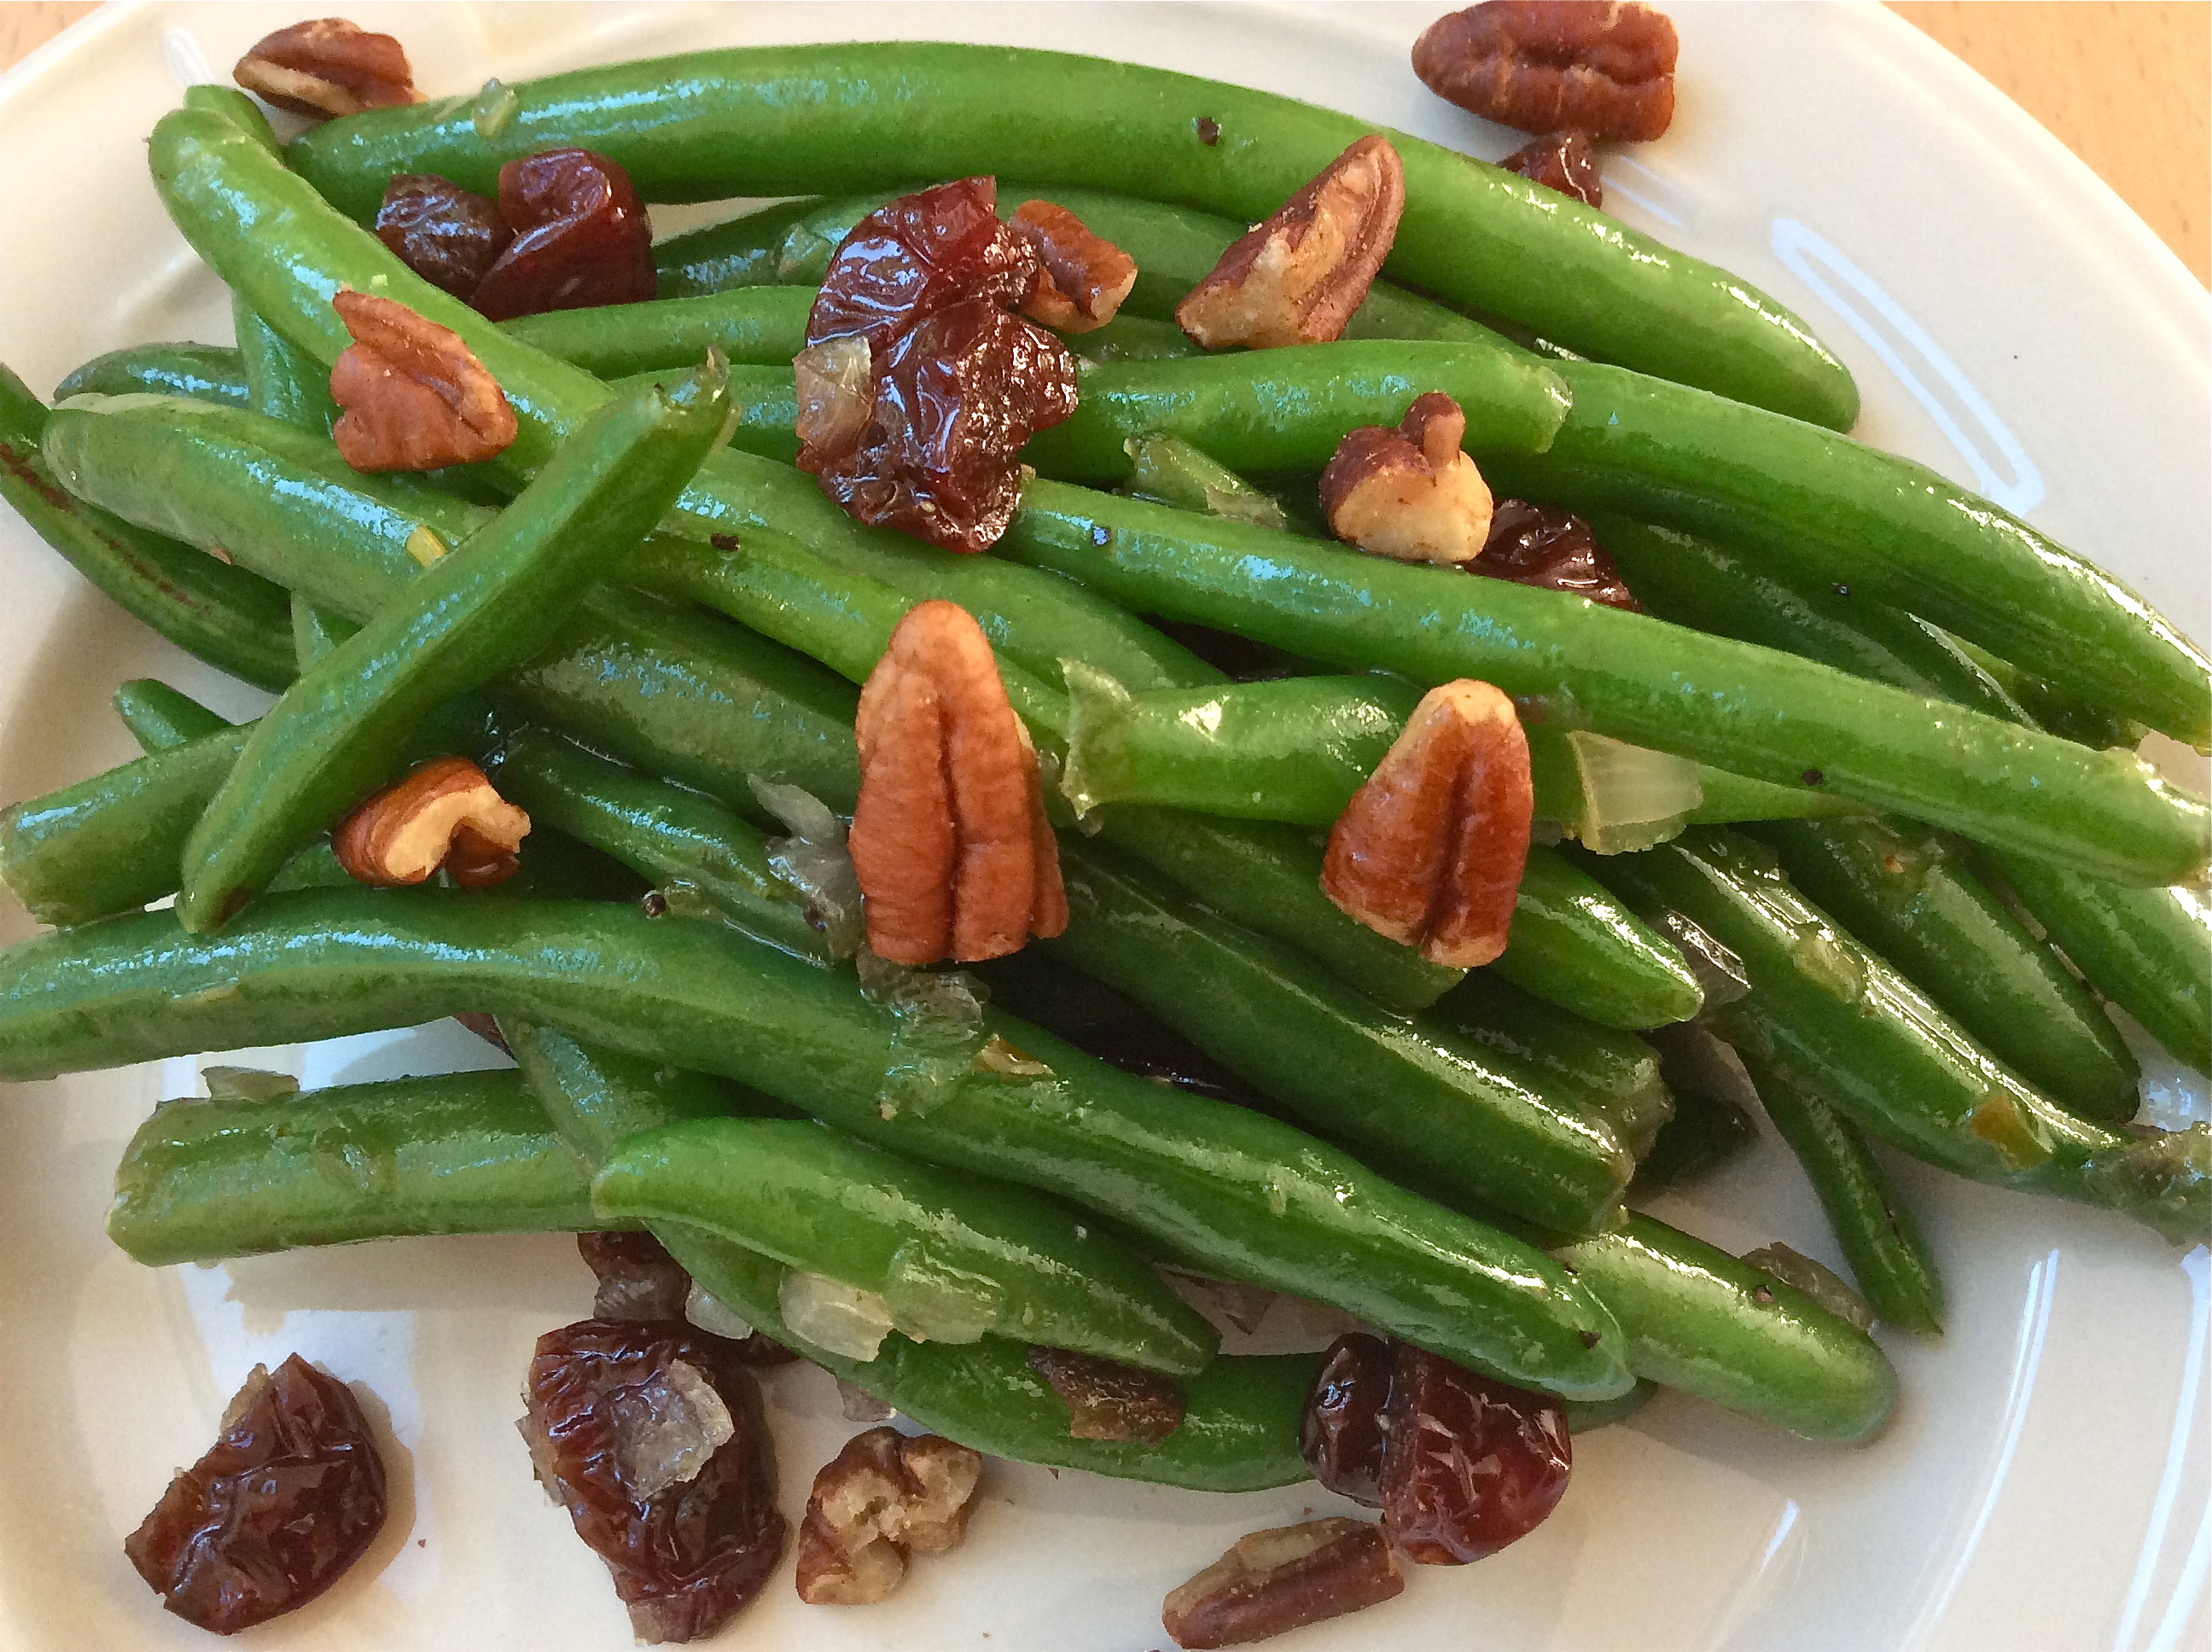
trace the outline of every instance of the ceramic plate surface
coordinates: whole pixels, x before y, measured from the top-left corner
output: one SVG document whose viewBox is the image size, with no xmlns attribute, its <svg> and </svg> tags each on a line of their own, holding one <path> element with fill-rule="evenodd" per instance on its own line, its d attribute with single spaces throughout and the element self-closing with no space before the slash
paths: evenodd
<svg viewBox="0 0 2212 1652">
<path fill-rule="evenodd" d="M 1577 1443 L 1574 1484 L 1555 1516 L 1527 1540 L 1474 1569 L 1419 1569 L 1397 1601 L 1279 1643 L 1285 1649 L 1469 1647 L 1490 1652 L 1978 1652 L 1993 1648 L 2139 1652 L 2205 1644 L 2207 1259 L 2086 1212 L 1996 1193 L 1906 1166 L 1954 1303 L 1942 1346 L 1886 1338 L 1905 1382 L 1895 1425 L 1863 1450 L 1810 1448 L 1675 1395 Z M 2201 638 L 2208 582 L 2207 297 L 2140 222 L 2039 127 L 1911 29 L 1875 8 L 1680 4 L 1680 114 L 1663 142 L 1608 161 L 1607 200 L 1622 219 L 1740 272 L 1805 314 L 1859 375 L 1867 439 L 1935 465 L 2107 563 Z M 604 1574 L 533 1483 L 512 1420 L 532 1339 L 589 1309 L 589 1278 L 562 1237 L 404 1242 L 198 1269 L 142 1270 L 106 1243 L 100 1224 L 117 1152 L 155 1098 L 195 1090 L 192 1061 L 0 1089 L 0 1647 L 25 1649 L 198 1648 L 201 1635 L 158 1610 L 119 1546 L 179 1464 L 198 1456 L 247 1369 L 295 1349 L 371 1392 L 392 1444 L 393 1518 L 370 1557 L 321 1602 L 250 1637 L 270 1649 L 611 1649 L 629 1638 Z M 179 93 L 302 11 L 300 6 L 144 4 L 98 13 L 0 82 L 0 355 L 41 392 L 91 354 L 147 338 L 228 338 L 225 295 L 164 218 L 145 174 L 142 137 Z M 400 34 L 430 92 L 708 43 L 911 36 L 1000 41 L 1119 56 L 1297 94 L 1496 158 L 1517 141 L 1431 99 L 1407 68 L 1430 7 L 354 5 L 357 21 Z M 1161 1645 L 1160 1598 L 1241 1533 L 1335 1509 L 1312 1486 L 1225 1498 L 1000 1465 L 961 1552 L 921 1564 L 894 1602 L 870 1610 L 805 1609 L 779 1580 L 722 1642 L 763 1648 L 1138 1651 Z M 104 701 L 115 682 L 154 673 L 240 717 L 266 701 L 187 660 L 101 600 L 10 515 L 0 520 L 0 799 L 40 793 L 131 755 Z M 1662 1213 L 1736 1251 L 1779 1237 L 1839 1263 L 1794 1168 L 1775 1143 Z M 495 1060 L 453 1025 L 243 1057 L 329 1084 Z M 767 1379 L 789 1513 L 848 1428 L 828 1379 L 809 1367 Z M 2203 1108 L 2201 1082 L 2155 1066 L 2152 1102 L 2170 1116 Z M 0 940 L 31 927 L 9 903 Z"/>
</svg>

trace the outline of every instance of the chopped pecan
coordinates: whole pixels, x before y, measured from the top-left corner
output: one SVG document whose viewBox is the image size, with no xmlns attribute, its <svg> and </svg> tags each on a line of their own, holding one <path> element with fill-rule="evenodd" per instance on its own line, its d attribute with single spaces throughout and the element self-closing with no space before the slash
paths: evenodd
<svg viewBox="0 0 2212 1652">
<path fill-rule="evenodd" d="M 1464 567 L 1468 573 L 1575 595 L 1628 611 L 1641 612 L 1641 606 L 1627 587 L 1613 558 L 1599 545 L 1589 522 L 1564 510 L 1513 499 L 1496 501 L 1483 554 Z"/>
<path fill-rule="evenodd" d="M 1416 398 L 1396 430 L 1374 425 L 1353 428 L 1344 437 L 1320 479 L 1320 500 L 1332 531 L 1365 550 L 1403 561 L 1464 564 L 1481 554 L 1489 533 L 1493 501 L 1474 460 L 1460 450 L 1466 423 L 1464 413 L 1449 396 L 1432 391 Z"/>
<path fill-rule="evenodd" d="M 526 812 L 502 800 L 481 769 L 465 758 L 448 756 L 432 759 L 362 801 L 331 834 L 332 850 L 343 868 L 357 881 L 381 888 L 420 884 L 442 866 L 463 887 L 481 887 L 502 881 L 517 869 L 516 854 L 531 826 Z"/>
<path fill-rule="evenodd" d="M 1377 1525 L 1335 1516 L 1244 1535 L 1218 1561 L 1167 1595 L 1162 1622 L 1170 1637 L 1183 1649 L 1206 1649 L 1247 1643 L 1380 1603 L 1402 1592 L 1405 1580 L 1389 1546 Z"/>
<path fill-rule="evenodd" d="M 262 38 L 234 68 L 234 79 L 242 87 L 280 107 L 310 117 L 348 116 L 369 109 L 421 102 L 402 45 L 392 36 L 368 33 L 343 19 L 319 19 L 295 24 Z"/>
<path fill-rule="evenodd" d="M 1026 1360 L 1069 1408 L 1071 1437 L 1159 1444 L 1180 1425 L 1185 1407 L 1182 1391 L 1172 1380 L 1160 1374 L 1069 1350 L 1031 1345 Z"/>
<path fill-rule="evenodd" d="M 1411 53 L 1415 73 L 1438 95 L 1480 116 L 1530 133 L 1578 131 L 1596 138 L 1650 140 L 1663 135 L 1672 119 L 1677 44 L 1674 26 L 1662 13 L 1635 0 L 1490 0 L 1439 19 L 1419 37 Z"/>
<path fill-rule="evenodd" d="M 1566 131 L 1537 138 L 1500 161 L 1501 167 L 1597 209 L 1602 206 L 1602 183 L 1589 138 L 1582 132 Z"/>
<path fill-rule="evenodd" d="M 1333 826 L 1320 881 L 1328 899 L 1366 926 L 1449 967 L 1474 968 L 1493 961 L 1504 949 L 1529 841 L 1533 795 L 1528 747 L 1511 700 L 1491 684 L 1464 678 L 1431 689 L 1420 701 L 1402 733 Z"/>
<path fill-rule="evenodd" d="M 1139 270 L 1134 259 L 1115 245 L 1092 233 L 1076 214 L 1054 203 L 1032 199 L 1021 204 L 1009 222 L 1009 229 L 1035 246 L 1039 262 L 1035 287 L 1019 307 L 1030 319 L 1066 332 L 1084 333 L 1101 328 L 1112 319 L 1134 285 Z"/>
<path fill-rule="evenodd" d="M 456 334 L 392 299 L 343 289 L 331 301 L 355 343 L 338 356 L 331 375 L 330 393 L 344 411 L 331 429 L 341 455 L 356 471 L 423 471 L 489 459 L 507 449 L 517 434 L 516 416 L 495 380 Z"/>
<path fill-rule="evenodd" d="M 896 963 L 919 965 L 945 958 L 973 962 L 1017 951 L 1030 937 L 1060 934 L 1068 918 L 1055 841 L 1045 817 L 1036 754 L 1006 697 L 988 641 L 972 616 L 949 600 L 921 603 L 902 619 L 861 693 L 855 725 L 862 779 L 848 845 L 864 900 L 868 945 L 877 955 Z"/>
<path fill-rule="evenodd" d="M 885 1425 L 856 1435 L 816 1476 L 800 1529 L 795 1582 L 799 1598 L 810 1604 L 870 1604 L 886 1598 L 903 1579 L 909 1553 L 941 1553 L 959 1543 L 981 1472 L 981 1456 L 972 1449 L 935 1436 L 904 1436 Z"/>
<path fill-rule="evenodd" d="M 498 210 L 514 234 L 469 296 L 472 307 L 494 321 L 552 311 L 652 300 L 658 291 L 647 212 L 623 168 L 611 158 L 578 147 L 536 153 L 503 164 L 498 178 Z"/>
<path fill-rule="evenodd" d="M 1264 348 L 1332 341 L 1340 337 L 1391 248 L 1405 201 L 1404 167 L 1393 145 L 1380 135 L 1361 137 L 1266 221 L 1229 246 L 1214 268 L 1177 306 L 1175 319 L 1191 339 L 1207 349 L 1241 346 Z"/>
<path fill-rule="evenodd" d="M 497 202 L 467 191 L 435 174 L 398 174 L 390 179 L 374 223 L 378 238 L 411 270 L 447 293 L 466 301 L 514 236 Z"/>
</svg>

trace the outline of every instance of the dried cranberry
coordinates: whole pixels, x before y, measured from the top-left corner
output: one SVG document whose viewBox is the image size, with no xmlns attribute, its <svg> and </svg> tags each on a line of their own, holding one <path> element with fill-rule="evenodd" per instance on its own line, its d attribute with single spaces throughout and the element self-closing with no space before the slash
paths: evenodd
<svg viewBox="0 0 2212 1652">
<path fill-rule="evenodd" d="M 494 321 L 550 311 L 645 301 L 655 297 L 657 283 L 647 215 L 623 169 L 611 158 L 573 148 L 551 150 L 507 162 L 499 173 L 499 207 L 515 235 L 473 291 L 470 302 Z"/>
<path fill-rule="evenodd" d="M 1602 205 L 1602 183 L 1589 138 L 1579 131 L 1565 131 L 1535 139 L 1499 162 L 1503 168 L 1597 209 Z"/>
<path fill-rule="evenodd" d="M 605 1561 L 640 1638 L 655 1642 L 695 1640 L 715 1632 L 765 1584 L 781 1552 L 787 1526 L 775 1506 L 775 1475 L 755 1384 L 732 1345 L 680 1321 L 623 1322 L 586 1320 L 540 1337 L 529 1371 L 524 1428 L 543 1480 L 568 1509 L 580 1535 Z M 718 1428 L 701 1388 L 719 1400 L 732 1431 L 714 1445 Z"/>
<path fill-rule="evenodd" d="M 514 236 L 497 202 L 479 196 L 434 174 L 400 174 L 391 179 L 375 219 L 375 234 L 413 272 L 453 295 L 467 301 Z"/>
<path fill-rule="evenodd" d="M 1158 1444 L 1179 1427 L 1184 1411 L 1183 1395 L 1175 1382 L 1163 1375 L 1072 1351 L 1032 1345 L 1026 1360 L 1069 1409 L 1071 1437 Z"/>
<path fill-rule="evenodd" d="M 1073 358 L 1057 339 L 986 299 L 972 299 L 930 314 L 878 356 L 874 410 L 854 452 L 821 465 L 820 486 L 851 515 L 869 525 L 897 527 L 949 550 L 985 550 L 1002 535 L 1019 502 L 1019 450 L 1035 431 L 1061 422 L 1074 411 L 1077 391 Z"/>
<path fill-rule="evenodd" d="M 810 318 L 806 337 L 809 346 L 836 338 L 864 335 L 878 354 L 925 318 L 955 303 L 981 299 L 1006 309 L 1018 305 L 1029 291 L 1038 264 L 1034 247 L 996 217 L 996 179 L 987 176 L 963 179 L 893 200 L 855 225 L 834 254 Z"/>
<path fill-rule="evenodd" d="M 1387 1440 L 1387 1411 L 1395 1361 L 1390 1345 L 1377 1336 L 1353 1332 L 1337 1338 L 1324 1356 L 1301 1419 L 1300 1448 L 1305 1461 L 1322 1486 L 1371 1507 L 1382 1503 L 1381 1485 Z"/>
<path fill-rule="evenodd" d="M 1516 583 L 1567 592 L 1628 611 L 1644 611 L 1622 580 L 1616 564 L 1598 544 L 1588 522 L 1563 510 L 1508 498 L 1496 502 L 1487 539 L 1480 554 L 1464 567 L 1470 572 Z"/>
<path fill-rule="evenodd" d="M 295 1608 L 321 1594 L 365 1551 L 383 1525 L 386 1509 L 385 1471 L 358 1405 L 347 1387 L 293 1355 L 271 1373 L 258 1366 L 225 1412 L 218 1441 L 192 1467 L 179 1473 L 146 1521 L 125 1541 L 125 1555 L 171 1612 L 201 1628 L 232 1634 Z"/>
<path fill-rule="evenodd" d="M 606 1321 L 683 1320 L 690 1287 L 690 1276 L 653 1236 L 645 1232 L 588 1232 L 577 1235 L 579 1252 L 599 1281 L 592 1317 Z"/>
<path fill-rule="evenodd" d="M 1381 1491 L 1384 1527 L 1395 1545 L 1416 1563 L 1449 1564 L 1479 1560 L 1525 1535 L 1548 1515 L 1565 1490 L 1571 1467 L 1571 1444 L 1563 1410 L 1556 1399 L 1492 1381 L 1409 1345 L 1400 1343 L 1392 1382 Z"/>
</svg>

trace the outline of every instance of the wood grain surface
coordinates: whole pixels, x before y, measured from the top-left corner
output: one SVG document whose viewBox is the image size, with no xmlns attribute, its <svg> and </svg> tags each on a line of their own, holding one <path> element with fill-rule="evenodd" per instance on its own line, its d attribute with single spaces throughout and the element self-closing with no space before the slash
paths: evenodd
<svg viewBox="0 0 2212 1652">
<path fill-rule="evenodd" d="M 1892 8 L 1973 66 L 2088 163 L 2182 258 L 2201 282 L 2212 278 L 2212 0 L 1893 0 Z M 94 8 L 85 0 L 0 0 L 0 71 Z"/>
</svg>

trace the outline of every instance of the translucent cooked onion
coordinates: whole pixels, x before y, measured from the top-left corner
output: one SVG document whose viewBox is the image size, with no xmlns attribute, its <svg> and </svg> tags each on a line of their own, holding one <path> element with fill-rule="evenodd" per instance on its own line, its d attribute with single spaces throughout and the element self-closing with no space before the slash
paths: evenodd
<svg viewBox="0 0 2212 1652">
<path fill-rule="evenodd" d="M 854 451 L 872 410 L 875 393 L 872 348 L 866 336 L 855 335 L 826 340 L 803 350 L 793 361 L 797 409 L 796 432 L 803 446 L 823 460 L 839 458 Z"/>
<path fill-rule="evenodd" d="M 1546 811 L 1555 814 L 1561 831 L 1598 854 L 1638 852 L 1676 835 L 1703 799 L 1695 762 L 1583 731 L 1557 732 L 1540 728 L 1530 730 L 1529 750 L 1539 797 Z"/>
<path fill-rule="evenodd" d="M 674 1361 L 641 1384 L 620 1390 L 610 1401 L 612 1410 L 611 1434 L 616 1473 L 637 1502 L 647 1502 L 666 1488 L 695 1479 L 737 1430 L 731 1412 L 708 1377 L 688 1362 Z"/>
<path fill-rule="evenodd" d="M 844 1357 L 864 1362 L 873 1359 L 894 1324 L 890 1309 L 881 1296 L 799 1268 L 786 1270 L 779 1287 L 779 1309 L 794 1337 Z"/>
<path fill-rule="evenodd" d="M 771 870 L 800 892 L 835 957 L 851 957 L 865 945 L 860 888 L 847 847 L 845 823 L 825 805 L 799 787 L 750 777 L 750 783 L 761 805 L 781 821 L 791 835 L 769 841 L 768 859 Z"/>
<path fill-rule="evenodd" d="M 754 1327 L 694 1280 L 687 1295 L 683 1315 L 688 1321 L 702 1331 L 733 1341 L 743 1342 L 754 1334 Z"/>
</svg>

